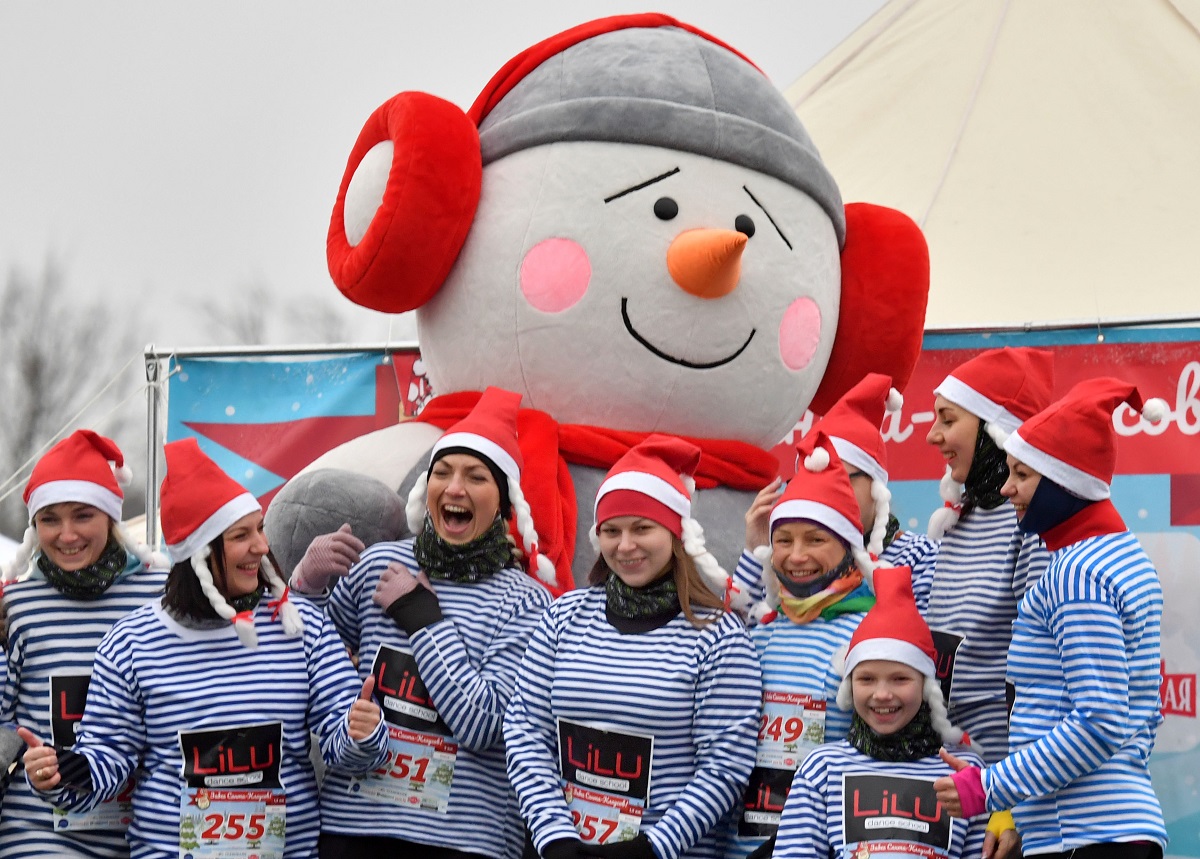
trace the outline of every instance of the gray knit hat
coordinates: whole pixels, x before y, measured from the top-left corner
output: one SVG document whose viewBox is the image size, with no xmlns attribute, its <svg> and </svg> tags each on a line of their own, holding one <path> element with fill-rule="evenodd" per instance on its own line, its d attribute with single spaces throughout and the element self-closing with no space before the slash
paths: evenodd
<svg viewBox="0 0 1200 859">
<path fill-rule="evenodd" d="M 642 144 L 690 152 L 735 164 L 775 177 L 811 196 L 832 220 L 840 245 L 845 243 L 845 216 L 840 193 L 803 126 L 780 91 L 750 62 L 712 37 L 663 15 L 634 15 L 594 21 L 535 45 L 509 63 L 487 86 L 469 113 L 478 123 L 483 164 L 533 146 L 564 141 L 599 141 Z"/>
</svg>

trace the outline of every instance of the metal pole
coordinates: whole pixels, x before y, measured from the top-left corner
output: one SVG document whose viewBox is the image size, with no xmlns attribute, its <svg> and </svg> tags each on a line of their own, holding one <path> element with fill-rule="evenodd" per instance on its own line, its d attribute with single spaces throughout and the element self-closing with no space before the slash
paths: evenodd
<svg viewBox="0 0 1200 859">
<path fill-rule="evenodd" d="M 145 371 L 147 383 L 147 449 L 145 539 L 147 545 L 155 549 L 159 548 L 159 530 L 158 519 L 159 509 L 158 488 L 159 484 L 158 471 L 159 447 L 161 439 L 160 430 L 160 380 L 161 364 L 153 344 L 148 344 L 144 351 Z"/>
</svg>

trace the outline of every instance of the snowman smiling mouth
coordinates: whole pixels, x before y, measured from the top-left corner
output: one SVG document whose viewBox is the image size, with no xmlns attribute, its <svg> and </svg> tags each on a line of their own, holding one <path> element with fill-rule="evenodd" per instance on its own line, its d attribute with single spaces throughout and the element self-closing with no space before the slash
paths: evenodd
<svg viewBox="0 0 1200 859">
<path fill-rule="evenodd" d="M 630 318 L 628 311 L 628 297 L 621 297 L 621 313 L 623 322 L 626 329 L 635 340 L 655 356 L 672 363 L 693 369 L 712 369 L 728 363 L 737 358 L 749 345 L 756 333 L 757 329 L 753 329 L 740 347 L 730 355 L 713 361 L 701 362 L 696 362 L 670 355 L 654 345 L 636 330 Z"/>
</svg>

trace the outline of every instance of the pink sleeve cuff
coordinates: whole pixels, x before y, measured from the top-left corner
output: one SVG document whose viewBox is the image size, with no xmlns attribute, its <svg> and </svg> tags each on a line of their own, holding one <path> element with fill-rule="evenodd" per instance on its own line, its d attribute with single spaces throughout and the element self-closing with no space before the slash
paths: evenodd
<svg viewBox="0 0 1200 859">
<path fill-rule="evenodd" d="M 962 817 L 967 819 L 986 813 L 986 798 L 981 779 L 981 771 L 978 767 L 970 766 L 953 773 L 952 779 L 958 792 L 963 813 Z"/>
</svg>

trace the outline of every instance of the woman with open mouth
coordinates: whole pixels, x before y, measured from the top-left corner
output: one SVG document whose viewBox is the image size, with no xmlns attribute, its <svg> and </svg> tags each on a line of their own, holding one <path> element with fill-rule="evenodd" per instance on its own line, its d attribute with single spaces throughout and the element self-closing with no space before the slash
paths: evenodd
<svg viewBox="0 0 1200 859">
<path fill-rule="evenodd" d="M 717 857 L 719 847 L 717 825 L 743 795 L 752 769 L 762 690 L 759 663 L 740 618 L 722 608 L 727 577 L 704 547 L 703 531 L 690 513 L 700 449 L 678 438 L 652 434 L 617 461 L 601 484 L 595 505 L 595 540 L 599 554 L 588 578 L 589 587 L 568 592 L 549 607 L 531 638 L 504 724 L 509 774 L 537 854 L 548 859 L 594 856 L 651 859 L 658 857 Z"/>
<path fill-rule="evenodd" d="M 322 787 L 321 859 L 376 857 L 511 857 L 521 851 L 525 835 L 506 774 L 502 722 L 526 643 L 550 599 L 548 591 L 525 572 L 508 528 L 514 518 L 530 568 L 553 574 L 549 560 L 537 552 L 537 534 L 520 483 L 523 460 L 516 434 L 520 394 L 488 387 L 471 412 L 436 441 L 427 471 L 409 495 L 407 513 L 414 539 L 373 544 L 351 569 L 335 563 L 333 548 L 346 543 L 345 531 L 317 538 L 291 576 L 293 585 L 319 599 L 338 574 L 349 573 L 334 583 L 325 608 L 347 647 L 358 656 L 360 677 L 373 678 L 388 730 L 389 761 L 368 775 L 331 772 Z M 321 561 L 322 543 L 330 549 L 329 560 Z"/>
<path fill-rule="evenodd" d="M 31 521 L 23 544 L 2 578 L 2 611 L 7 612 L 6 670 L 9 682 L 0 684 L 0 725 L 21 726 L 66 748 L 73 745 L 89 684 L 94 653 L 108 629 L 122 617 L 161 594 L 168 562 L 131 538 L 121 526 L 123 489 L 132 478 L 116 443 L 90 430 L 78 430 L 50 449 L 34 467 L 24 493 Z M 129 849 L 125 836 L 129 802 L 109 801 L 88 814 L 58 814 L 36 795 L 18 771 L 11 779 L 0 810 L 0 855 L 42 856 L 128 857 Z M 25 748 L 11 731 L 2 732 L 17 742 L 10 755 Z M 0 773 L 7 773 L 10 756 L 0 757 Z"/>
<path fill-rule="evenodd" d="M 310 737 L 315 735 L 324 763 L 333 771 L 367 772 L 384 762 L 387 733 L 378 707 L 370 701 L 371 683 L 361 684 L 332 625 L 315 606 L 292 598 L 277 572 L 263 529 L 259 500 L 223 472 L 190 437 L 164 446 L 167 471 L 160 490 L 163 533 L 174 563 L 167 577 L 165 595 L 120 619 L 99 644 L 77 741 L 72 750 L 49 744 L 26 728 L 19 729 L 29 748 L 24 757 L 27 781 L 51 807 L 85 813 L 118 794 L 138 769 L 127 838 L 133 855 L 163 859 L 188 855 L 309 857 L 315 853 L 320 823 Z"/>
<path fill-rule="evenodd" d="M 1014 624 L 1008 671 L 1016 691 L 1010 726 L 1013 753 L 985 769 L 950 760 L 958 772 L 939 781 L 939 798 L 955 814 L 1012 808 L 1026 856 L 1053 859 L 1158 859 L 1167 841 L 1162 812 L 1147 766 L 1162 717 L 1160 703 L 1162 590 L 1155 567 L 1110 500 L 1116 457 L 1113 412 L 1125 404 L 1150 421 L 1161 421 L 1167 410 L 1161 399 L 1144 402 L 1135 386 L 1116 378 L 1097 378 L 1078 383 L 1064 398 L 1021 425 L 1005 444 L 1010 475 L 1002 490 L 1019 512 L 1021 530 L 1041 536 L 1051 554 L 1050 566 L 1023 598 Z"/>
</svg>

